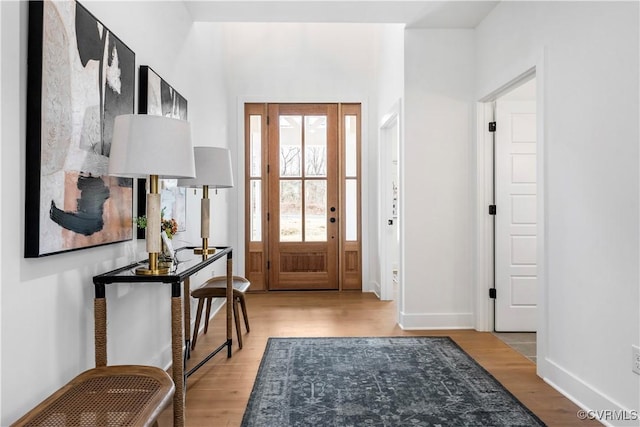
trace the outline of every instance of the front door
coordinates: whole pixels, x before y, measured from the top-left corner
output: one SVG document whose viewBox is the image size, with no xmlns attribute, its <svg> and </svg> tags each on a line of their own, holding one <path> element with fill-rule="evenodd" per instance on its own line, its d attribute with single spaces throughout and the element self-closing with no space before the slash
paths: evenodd
<svg viewBox="0 0 640 427">
<path fill-rule="evenodd" d="M 495 331 L 536 331 L 537 317 L 537 235 L 536 132 L 536 103 L 529 101 L 504 101 L 499 99 L 496 104 L 496 119 L 497 123 L 495 165 L 496 178 L 495 191 L 497 210 L 495 221 L 495 284 L 496 288 Z"/>
<path fill-rule="evenodd" d="M 317 289 L 339 289 L 338 272 L 339 219 L 338 198 L 338 113 L 336 104 L 269 104 L 269 216 L 268 220 L 270 261 L 269 272 L 270 290 Z"/>
</svg>

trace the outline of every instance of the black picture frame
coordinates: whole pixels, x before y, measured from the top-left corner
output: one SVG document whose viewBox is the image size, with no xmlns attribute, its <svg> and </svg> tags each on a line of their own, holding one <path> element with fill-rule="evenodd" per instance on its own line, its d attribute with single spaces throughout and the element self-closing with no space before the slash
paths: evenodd
<svg viewBox="0 0 640 427">
<path fill-rule="evenodd" d="M 133 180 L 108 176 L 107 172 L 114 118 L 118 115 L 133 113 L 135 108 L 135 53 L 77 1 L 56 2 L 46 1 L 29 1 L 29 35 L 28 42 L 25 213 L 25 257 L 32 258 L 132 240 L 133 196 Z"/>
<path fill-rule="evenodd" d="M 139 89 L 138 114 L 146 114 L 159 115 L 183 120 L 187 120 L 187 100 L 148 65 L 141 65 L 139 72 Z M 177 180 L 160 180 L 161 205 L 166 216 L 176 220 L 179 232 L 186 230 L 186 189 L 177 187 Z M 138 217 L 144 216 L 146 212 L 146 198 L 147 188 L 146 179 L 138 179 L 137 208 Z M 137 228 L 137 239 L 145 239 L 145 229 Z"/>
</svg>

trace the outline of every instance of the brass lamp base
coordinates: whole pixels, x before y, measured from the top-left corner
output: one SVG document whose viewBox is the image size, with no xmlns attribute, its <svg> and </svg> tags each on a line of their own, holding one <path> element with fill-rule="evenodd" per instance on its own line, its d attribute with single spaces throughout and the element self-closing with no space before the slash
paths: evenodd
<svg viewBox="0 0 640 427">
<path fill-rule="evenodd" d="M 135 270 L 136 274 L 139 275 L 165 275 L 169 273 L 170 269 L 169 267 L 161 266 L 157 267 L 159 268 L 153 270 L 148 268 L 140 267 Z"/>
<path fill-rule="evenodd" d="M 199 255 L 205 254 L 208 255 L 214 254 L 216 252 L 216 248 L 210 248 L 204 249 L 201 247 L 194 249 L 194 254 Z"/>
<path fill-rule="evenodd" d="M 172 263 L 163 262 L 159 262 L 158 253 L 149 253 L 149 257 L 148 268 L 142 267 L 137 268 L 135 271 L 137 275 L 165 275 L 169 273 L 171 269 Z"/>
</svg>

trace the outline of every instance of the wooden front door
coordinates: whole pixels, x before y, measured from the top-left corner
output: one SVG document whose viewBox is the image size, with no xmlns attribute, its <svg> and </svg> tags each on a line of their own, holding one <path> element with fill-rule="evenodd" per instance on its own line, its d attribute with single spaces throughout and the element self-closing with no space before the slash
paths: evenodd
<svg viewBox="0 0 640 427">
<path fill-rule="evenodd" d="M 358 290 L 362 288 L 360 174 L 360 104 L 245 104 L 246 252 L 246 276 L 251 282 L 251 290 Z"/>
<path fill-rule="evenodd" d="M 338 147 L 337 104 L 269 104 L 269 215 L 270 289 L 278 290 L 291 289 L 338 289 L 338 180 L 337 155 Z"/>
</svg>

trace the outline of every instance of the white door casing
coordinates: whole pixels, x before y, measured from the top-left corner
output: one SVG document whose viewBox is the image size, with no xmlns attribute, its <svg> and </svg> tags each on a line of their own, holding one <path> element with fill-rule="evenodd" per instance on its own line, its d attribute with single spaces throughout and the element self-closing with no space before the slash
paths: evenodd
<svg viewBox="0 0 640 427">
<path fill-rule="evenodd" d="M 496 114 L 495 197 L 497 209 L 495 227 L 495 285 L 497 294 L 495 308 L 495 331 L 536 331 L 537 319 L 537 231 L 536 124 L 536 103 L 529 101 L 511 101 L 497 100 L 496 105 Z"/>
</svg>

